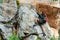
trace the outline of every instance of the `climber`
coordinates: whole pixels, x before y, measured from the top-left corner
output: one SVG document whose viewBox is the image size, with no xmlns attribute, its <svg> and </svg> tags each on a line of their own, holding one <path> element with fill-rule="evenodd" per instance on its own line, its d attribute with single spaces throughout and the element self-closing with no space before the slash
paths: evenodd
<svg viewBox="0 0 60 40">
<path fill-rule="evenodd" d="M 38 19 L 37 21 L 41 28 L 43 33 L 43 36 L 46 36 L 46 33 L 45 35 L 44 30 L 42 26 L 40 25 L 44 25 L 42 24 L 46 23 L 47 19 L 46 21 L 46 15 L 42 12 L 43 13 L 38 14 L 40 13 L 37 13 L 39 17 L 38 16 L 39 21 Z"/>
<path fill-rule="evenodd" d="M 42 30 L 43 34 L 43 36 L 47 36 L 45 37 L 49 39 L 52 37 L 53 37 L 53 33 L 48 23 L 48 19 L 45 13 L 41 10 L 38 12 L 37 11 L 38 16 L 39 16 L 37 20 L 37 22 L 40 26 Z M 46 40 L 47 40 L 47 39 L 46 38 Z"/>
</svg>

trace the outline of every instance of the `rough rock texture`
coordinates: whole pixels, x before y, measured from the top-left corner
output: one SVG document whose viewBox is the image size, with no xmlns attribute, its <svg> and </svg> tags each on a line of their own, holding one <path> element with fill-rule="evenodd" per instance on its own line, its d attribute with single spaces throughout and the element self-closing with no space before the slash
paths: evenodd
<svg viewBox="0 0 60 40">
<path fill-rule="evenodd" d="M 12 23 L 13 22 L 9 23 L 11 22 L 8 23 L 9 20 L 10 22 L 12 18 L 16 15 L 17 9 L 16 0 L 3 0 L 3 4 L 0 4 L 0 28 L 3 32 L 4 37 L 7 39 L 9 39 L 10 35 L 14 32 L 12 31 L 13 25 L 11 25 Z M 4 22 L 7 22 L 5 23 L 1 23 Z M 7 3 L 7 1 L 8 1 L 8 2 Z M 1 21 L 2 21 L 2 22 L 1 22 Z"/>
<path fill-rule="evenodd" d="M 60 28 L 60 11 L 59 9 L 57 17 L 59 18 L 56 20 L 58 25 L 59 25 L 59 30 Z"/>
<path fill-rule="evenodd" d="M 40 33 L 42 33 L 42 31 L 39 25 L 37 24 L 35 24 L 35 18 L 38 18 L 38 16 L 36 12 L 32 7 L 32 5 L 28 4 L 22 4 L 24 5 L 20 5 L 19 14 L 19 20 L 20 26 L 19 35 L 22 36 L 26 36 L 25 33 L 29 34 L 36 33 L 40 35 L 38 36 L 42 38 L 43 36 L 44 35 Z M 51 39 L 49 38 L 53 36 L 53 35 L 49 26 L 48 23 L 44 24 L 43 26 L 46 30 L 45 31 L 47 35 L 46 37 L 47 39 L 45 40 Z M 32 38 L 32 39 L 29 37 L 28 36 L 27 40 L 31 40 L 33 39 L 34 40 L 36 38 Z M 35 25 L 37 26 L 32 26 Z M 34 36 L 33 34 L 32 37 Z M 47 33 L 46 31 L 47 29 Z"/>
<path fill-rule="evenodd" d="M 37 36 L 33 35 L 30 36 L 24 40 L 36 40 L 37 38 Z"/>
<path fill-rule="evenodd" d="M 37 13 L 33 10 L 35 9 L 31 9 L 31 5 L 27 4 L 28 5 L 21 5 L 19 11 L 19 18 L 20 28 L 19 26 L 20 30 L 19 28 L 20 32 L 19 35 L 21 36 L 25 36 L 29 34 L 36 33 L 38 33 L 38 32 L 37 29 L 35 27 L 38 27 L 36 26 L 32 26 L 35 25 L 35 20 L 33 20 L 39 16 L 35 14 Z M 38 36 L 31 35 L 25 39 L 23 40 L 36 40 L 36 38 L 34 38 Z M 40 30 L 41 31 L 39 26 L 38 25 L 39 29 L 38 30 Z M 40 33 L 42 32 L 39 32 L 39 34 Z M 28 34 L 25 34 L 26 33 Z"/>
<path fill-rule="evenodd" d="M 3 5 L 0 5 L 0 21 L 8 21 L 11 20 L 11 23 L 2 24 L 0 23 L 0 29 L 2 29 L 3 32 L 4 32 L 4 36 L 5 36 L 5 38 L 7 38 L 8 39 L 12 33 L 12 27 L 14 27 L 15 25 L 13 26 L 13 23 L 16 22 L 16 20 L 18 20 L 18 23 L 17 24 L 19 23 L 19 25 L 18 25 L 19 28 L 18 28 L 18 30 L 13 30 L 14 33 L 16 33 L 17 32 L 19 36 L 26 36 L 28 34 L 36 33 L 39 34 L 39 37 L 42 37 L 42 40 L 45 40 L 45 37 L 43 38 L 42 36 L 44 35 L 40 34 L 40 33 L 42 33 L 42 31 L 39 25 L 34 26 L 35 25 L 35 20 L 33 20 L 39 16 L 36 14 L 36 11 L 32 8 L 32 5 L 30 5 L 30 4 L 26 5 L 25 4 L 20 6 L 20 9 L 19 10 L 18 18 L 14 19 L 14 16 L 15 16 L 17 10 L 16 0 L 14 1 L 13 0 L 3 0 Z M 43 6 L 43 8 L 42 9 L 43 11 L 48 11 L 48 12 L 46 12 L 48 16 L 50 16 L 50 13 L 54 12 L 53 13 L 56 13 L 57 9 L 49 8 L 50 6 L 49 6 L 48 7 L 46 6 L 46 8 L 49 8 L 49 9 L 46 10 L 46 9 L 44 9 L 45 7 Z M 53 34 L 50 32 L 51 30 L 49 28 L 46 28 L 49 27 L 48 23 L 47 25 L 45 24 L 43 26 L 47 29 L 45 31 L 48 37 L 46 37 L 47 38 L 46 40 L 50 39 L 50 38 L 48 38 L 48 37 L 51 37 L 51 33 L 53 37 Z M 37 37 L 36 35 L 31 35 L 24 40 L 36 40 Z M 53 9 L 53 11 L 52 10 L 51 11 L 49 9 Z M 28 3 L 29 1 L 27 1 Z M 53 15 L 55 17 L 55 15 Z M 13 18 L 13 20 L 11 20 Z M 48 12 L 50 12 L 48 13 Z M 10 24 L 8 25 L 8 24 Z M 56 28 L 54 27 L 54 28 Z M 3 30 L 3 29 L 5 29 Z M 44 10 L 43 10 L 44 9 Z M 38 11 L 39 11 L 39 10 Z M 52 15 L 52 14 L 51 15 Z M 52 18 L 53 19 L 53 18 Z M 11 26 L 12 25 L 12 26 Z M 17 27 L 17 26 L 16 26 Z M 49 30 L 48 30 L 49 29 Z M 18 30 L 19 30 L 19 31 Z M 47 30 L 47 31 L 46 31 Z M 18 31 L 18 32 L 17 31 Z"/>
<path fill-rule="evenodd" d="M 56 39 L 57 38 L 59 37 L 58 30 L 57 30 L 53 28 L 52 29 L 52 30 Z"/>
<path fill-rule="evenodd" d="M 16 1 L 10 0 L 10 1 L 9 0 L 5 1 L 7 0 L 3 0 L 3 4 L 1 5 L 0 6 L 0 18 L 1 20 L 0 21 L 9 21 L 10 20 L 15 16 L 17 9 Z M 8 3 L 7 1 L 8 1 L 9 1 Z"/>
<path fill-rule="evenodd" d="M 20 22 L 20 27 L 21 25 L 20 29 L 23 29 L 21 30 L 27 33 L 35 33 L 36 32 L 33 26 L 34 24 L 35 26 L 35 22 L 34 19 L 38 16 L 35 16 L 36 12 L 32 9 L 28 9 L 31 8 L 27 5 L 23 6 L 25 5 L 22 5 L 19 10 L 19 14 Z"/>
<path fill-rule="evenodd" d="M 29 3 L 34 5 L 39 2 L 42 2 L 47 3 L 48 1 L 48 3 L 53 1 L 51 0 L 20 0 L 20 3 Z"/>
<path fill-rule="evenodd" d="M 2 33 L 4 38 L 7 39 L 9 39 L 10 35 L 12 35 L 12 28 L 14 27 L 10 27 L 4 26 L 7 24 L 1 24 L 0 22 L 0 31 L 1 29 L 3 33 Z M 1 34 L 0 33 L 0 35 L 1 35 Z"/>
</svg>

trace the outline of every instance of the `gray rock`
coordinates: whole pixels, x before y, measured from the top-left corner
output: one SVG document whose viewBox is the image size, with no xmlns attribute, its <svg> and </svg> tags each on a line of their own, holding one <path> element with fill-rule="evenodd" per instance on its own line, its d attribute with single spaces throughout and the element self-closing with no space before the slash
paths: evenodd
<svg viewBox="0 0 60 40">
<path fill-rule="evenodd" d="M 38 16 L 35 10 L 26 5 L 22 5 L 21 7 L 20 5 L 19 14 L 19 18 L 20 22 L 19 20 L 20 26 L 19 35 L 21 36 L 25 36 L 24 32 L 25 33 L 26 33 L 30 34 L 35 33 L 39 34 L 40 38 L 42 36 L 41 32 L 42 34 L 42 31 L 39 25 L 34 26 L 32 25 L 35 25 L 35 20 L 34 22 L 35 18 L 38 18 Z M 28 40 L 36 40 L 37 36 L 32 35 L 27 38 L 25 39 Z"/>
<path fill-rule="evenodd" d="M 4 1 L 2 5 L 0 5 L 0 13 L 1 19 L 0 17 L 1 20 L 0 21 L 10 21 L 15 15 L 17 11 L 17 9 L 16 0 L 10 0 L 9 3 Z"/>
<path fill-rule="evenodd" d="M 37 36 L 33 35 L 30 36 L 24 40 L 36 40 L 37 38 Z"/>
<path fill-rule="evenodd" d="M 43 25 L 45 29 L 44 32 L 46 33 L 46 37 L 49 38 L 53 37 L 53 32 L 48 23 L 46 23 Z"/>
<path fill-rule="evenodd" d="M 31 7 L 26 5 L 21 5 L 19 10 L 19 14 L 20 26 L 20 32 L 22 30 L 23 35 L 25 33 L 23 32 L 28 33 L 38 33 L 40 35 L 38 36 L 42 38 L 42 40 L 46 39 L 44 40 L 49 40 L 52 36 L 53 38 L 53 33 L 51 29 L 48 24 L 49 23 L 47 23 L 41 26 L 45 27 L 44 28 L 45 30 L 43 31 L 47 34 L 46 37 L 43 37 L 42 33 L 41 35 L 42 31 L 39 25 L 34 26 L 34 27 L 32 26 L 36 24 L 35 23 L 34 19 L 37 18 L 38 18 L 38 16 L 36 12 L 33 8 L 29 8 Z M 32 39 L 31 38 L 31 40 L 32 40 Z"/>
<path fill-rule="evenodd" d="M 29 33 L 33 32 L 33 28 L 34 30 L 33 26 L 35 24 L 34 19 L 35 18 L 36 18 L 33 11 L 26 6 L 21 6 L 19 12 L 20 23 L 21 29 L 25 30 L 23 31 Z M 36 13 L 36 12 L 35 11 L 35 13 Z"/>
<path fill-rule="evenodd" d="M 9 28 L 5 26 L 5 25 L 0 23 L 0 29 L 2 30 L 3 34 L 6 39 L 10 39 L 9 38 L 12 33 L 12 28 Z"/>
</svg>

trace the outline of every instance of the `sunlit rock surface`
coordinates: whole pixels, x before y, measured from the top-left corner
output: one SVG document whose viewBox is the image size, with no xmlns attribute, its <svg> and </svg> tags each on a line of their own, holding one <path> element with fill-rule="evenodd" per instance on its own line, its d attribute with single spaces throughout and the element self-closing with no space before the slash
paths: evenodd
<svg viewBox="0 0 60 40">
<path fill-rule="evenodd" d="M 3 4 L 0 5 L 0 15 L 1 19 L 0 17 L 1 20 L 0 21 L 9 21 L 10 20 L 15 16 L 17 9 L 16 1 L 12 0 L 9 1 L 9 4 L 7 1 L 3 0 Z"/>
<path fill-rule="evenodd" d="M 20 22 L 21 30 L 22 28 L 25 32 L 30 33 L 35 31 L 36 30 L 32 30 L 34 29 L 33 25 L 35 25 L 34 19 L 36 18 L 35 14 L 37 13 L 32 9 L 29 9 L 27 6 L 29 5 L 25 6 L 21 6 L 19 10 L 19 14 Z"/>
<path fill-rule="evenodd" d="M 42 38 L 43 35 L 42 34 L 41 35 L 42 31 L 39 25 L 37 23 L 36 25 L 34 19 L 37 18 L 38 18 L 38 16 L 36 12 L 32 7 L 31 9 L 31 5 L 25 5 L 27 4 L 20 6 L 19 12 L 19 16 L 20 26 L 20 36 L 25 36 L 24 33 L 28 33 L 29 34 L 34 33 L 38 33 L 40 35 L 38 36 Z M 43 26 L 46 30 L 45 31 L 47 35 L 46 37 L 47 39 L 45 40 L 47 40 L 54 35 L 52 33 L 50 27 L 48 24 L 49 23 L 45 24 Z M 35 25 L 37 26 L 32 26 Z M 47 33 L 46 31 L 47 29 Z M 51 34 L 52 34 L 52 35 L 51 36 Z M 44 38 L 45 38 L 45 37 L 44 36 Z M 28 38 L 27 37 L 27 39 L 28 39 Z M 30 38 L 30 40 L 31 40 L 31 39 Z"/>
<path fill-rule="evenodd" d="M 37 36 L 33 35 L 30 36 L 24 40 L 36 40 L 37 38 Z"/>
<path fill-rule="evenodd" d="M 10 35 L 12 35 L 12 28 L 10 27 L 6 27 L 5 24 L 1 24 L 0 22 L 0 29 L 1 29 L 3 33 L 2 33 L 4 38 L 9 39 Z"/>
<path fill-rule="evenodd" d="M 32 33 L 38 33 L 38 34 L 43 32 L 41 32 L 41 29 L 39 25 L 38 26 L 32 26 L 37 24 L 35 24 L 35 21 L 33 20 L 39 16 L 36 14 L 36 12 L 34 11 L 34 9 L 31 8 L 31 5 L 28 5 L 28 4 L 27 5 L 22 5 L 22 6 L 21 5 L 19 10 L 19 19 L 20 19 L 20 33 L 19 33 L 21 36 L 27 36 L 24 33 L 32 34 Z M 26 40 L 36 40 L 35 36 L 34 35 L 31 35 L 31 36 L 26 38 Z M 22 32 L 22 34 L 21 33 Z M 39 27 L 39 28 L 38 27 Z M 40 31 L 40 32 L 39 32 Z M 23 34 L 23 35 L 22 35 Z M 32 37 L 32 38 L 31 38 Z"/>
<path fill-rule="evenodd" d="M 50 32 L 52 30 L 48 28 L 45 27 L 50 27 L 48 24 L 47 25 L 45 24 L 43 25 L 44 28 L 46 28 L 45 32 L 47 35 L 46 37 L 43 37 L 43 35 L 41 34 L 42 33 L 42 31 L 41 29 L 40 26 L 35 24 L 35 20 L 33 20 L 39 16 L 36 14 L 36 10 L 32 8 L 34 8 L 31 4 L 33 3 L 33 1 L 36 2 L 36 1 L 33 0 L 33 1 L 31 0 L 30 1 L 27 1 L 29 4 L 26 4 L 24 3 L 25 1 L 23 2 L 24 4 L 21 4 L 20 9 L 19 9 L 19 14 L 18 14 L 18 17 L 17 19 L 19 23 L 19 29 L 18 29 L 19 31 L 18 31 L 18 34 L 21 37 L 21 36 L 26 36 L 24 33 L 28 33 L 28 34 L 36 33 L 39 34 L 39 36 L 42 40 L 50 40 L 50 37 L 52 37 L 53 36 L 53 32 L 55 33 L 58 34 L 58 31 L 53 29 L 53 32 Z M 0 4 L 0 21 L 10 21 L 13 18 L 12 22 L 11 22 L 13 24 L 13 22 L 16 22 L 16 20 L 14 19 L 14 17 L 17 11 L 17 5 L 16 5 L 16 0 L 4 0 L 2 5 Z M 2 29 L 3 32 L 4 32 L 4 36 L 5 36 L 5 38 L 9 38 L 12 33 L 14 33 L 12 32 L 12 27 L 15 27 L 13 26 L 11 27 L 11 25 L 8 25 L 8 23 L 7 24 L 0 24 L 0 29 Z M 32 35 L 26 38 L 25 38 L 25 40 L 36 40 L 37 39 L 37 36 L 36 35 Z M 49 8 L 50 6 L 47 7 L 46 8 L 49 8 L 48 10 L 49 13 L 46 14 L 52 13 L 52 11 L 49 12 L 49 9 L 52 9 L 52 8 Z M 53 21 L 54 21 L 54 20 L 53 21 L 50 20 L 50 18 L 49 18 L 50 22 L 53 22 L 51 25 L 54 24 L 55 25 Z M 53 9 L 55 14 L 57 9 Z M 47 2 L 49 1 L 47 0 Z M 55 15 L 53 15 L 55 17 Z M 51 18 L 52 20 L 53 18 Z M 35 27 L 34 25 L 36 25 Z M 42 1 L 42 0 L 41 0 Z M 9 23 L 10 24 L 10 23 Z M 54 26 L 55 27 L 55 26 Z M 49 30 L 48 29 L 49 29 Z M 54 31 L 55 31 L 55 32 Z M 54 34 L 55 35 L 55 34 Z M 52 35 L 52 36 L 51 35 Z M 56 36 L 57 36 L 57 35 Z"/>
<path fill-rule="evenodd" d="M 9 23 L 1 23 L 1 21 L 6 22 L 11 21 L 12 18 L 16 15 L 17 9 L 16 0 L 9 0 L 11 1 L 7 0 L 3 0 L 3 2 L 4 3 L 0 4 L 0 29 L 1 29 L 3 33 L 2 33 L 4 36 L 4 38 L 9 39 L 10 35 L 13 33 L 12 28 L 13 28 L 10 24 L 13 22 Z M 10 2 L 7 2 L 8 1 Z"/>
</svg>

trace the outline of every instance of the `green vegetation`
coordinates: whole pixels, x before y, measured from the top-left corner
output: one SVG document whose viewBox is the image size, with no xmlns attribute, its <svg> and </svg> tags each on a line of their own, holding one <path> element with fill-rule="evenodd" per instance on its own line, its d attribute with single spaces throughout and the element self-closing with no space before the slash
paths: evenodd
<svg viewBox="0 0 60 40">
<path fill-rule="evenodd" d="M 0 36 L 0 40 L 3 40 L 1 38 Z"/>
<path fill-rule="evenodd" d="M 60 35 L 58 39 L 59 40 L 60 40 Z"/>
<path fill-rule="evenodd" d="M 40 36 L 39 38 L 38 36 L 36 40 L 41 40 Z"/>
<path fill-rule="evenodd" d="M 59 1 L 57 0 L 52 0 L 55 1 Z"/>
<path fill-rule="evenodd" d="M 19 0 L 16 0 L 17 6 L 18 10 L 20 6 Z"/>
<path fill-rule="evenodd" d="M 0 3 L 3 3 L 3 0 L 0 0 Z"/>
<path fill-rule="evenodd" d="M 19 40 L 19 37 L 17 35 L 13 34 L 12 34 L 9 39 L 10 40 Z"/>
<path fill-rule="evenodd" d="M 58 33 L 59 33 L 60 36 L 60 28 Z"/>
<path fill-rule="evenodd" d="M 49 40 L 58 40 L 54 37 L 53 37 Z"/>
</svg>

